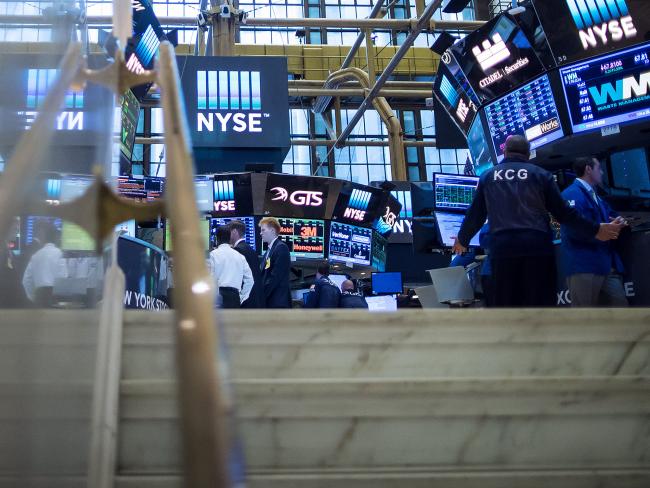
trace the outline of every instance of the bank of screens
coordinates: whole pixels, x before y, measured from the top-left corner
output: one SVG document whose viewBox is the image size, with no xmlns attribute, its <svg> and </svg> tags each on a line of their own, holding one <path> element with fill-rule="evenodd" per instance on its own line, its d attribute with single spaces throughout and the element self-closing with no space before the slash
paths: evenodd
<svg viewBox="0 0 650 488">
<path fill-rule="evenodd" d="M 206 251 L 210 251 L 210 221 L 206 219 L 199 219 L 199 230 L 204 247 Z M 167 219 L 165 222 L 165 227 L 164 246 L 166 251 L 169 252 L 173 251 L 172 244 L 171 232 L 171 228 L 170 221 Z"/>
<path fill-rule="evenodd" d="M 475 174 L 479 176 L 493 166 L 492 158 L 484 130 L 483 124 L 480 117 L 477 117 L 472 125 L 472 126 L 468 135 L 468 146 Z"/>
<path fill-rule="evenodd" d="M 164 179 L 156 177 L 147 177 L 142 179 L 128 178 L 118 178 L 118 193 L 124 197 L 134 199 L 142 202 L 153 201 L 160 199 L 164 192 Z"/>
<path fill-rule="evenodd" d="M 280 239 L 288 245 L 292 257 L 300 258 L 311 258 L 320 259 L 324 258 L 325 252 L 324 246 L 325 224 L 324 220 L 285 218 L 278 218 L 281 228 Z M 265 243 L 261 249 L 262 253 L 266 252 L 267 246 Z"/>
<path fill-rule="evenodd" d="M 56 238 L 54 244 L 63 251 L 87 251 L 92 252 L 95 248 L 94 242 L 90 235 L 78 225 L 58 218 L 41 216 L 28 216 L 23 220 L 24 224 L 22 235 L 24 246 L 36 245 L 35 240 L 38 236 L 39 228 L 47 224 L 54 227 L 56 231 Z M 42 246 L 43 242 L 37 245 Z"/>
<path fill-rule="evenodd" d="M 453 246 L 455 239 L 457 236 L 465 216 L 462 214 L 446 212 L 440 212 L 436 211 L 435 214 L 441 241 L 443 246 L 449 247 Z M 470 246 L 479 247 L 479 232 L 471 239 Z"/>
<path fill-rule="evenodd" d="M 329 258 L 331 261 L 362 265 L 367 266 L 371 266 L 372 236 L 372 229 L 355 226 L 332 221 L 330 229 Z"/>
<path fill-rule="evenodd" d="M 121 97 L 121 118 L 120 141 L 120 149 L 127 159 L 131 160 L 140 111 L 140 105 L 137 99 L 131 90 L 126 90 Z"/>
<path fill-rule="evenodd" d="M 198 210 L 200 212 L 211 212 L 213 209 L 213 182 L 212 178 L 206 177 L 199 177 L 194 180 L 195 194 Z"/>
<path fill-rule="evenodd" d="M 628 190 L 633 194 L 640 194 L 643 192 L 650 192 L 650 183 L 649 166 L 646 149 L 644 148 L 639 148 L 615 153 L 610 156 L 611 186 L 620 189 Z"/>
<path fill-rule="evenodd" d="M 464 134 L 467 134 L 473 121 L 477 114 L 477 107 L 453 76 L 445 63 L 440 63 L 439 68 L 433 87 L 433 93 L 450 115 L 452 119 L 458 126 Z"/>
<path fill-rule="evenodd" d="M 475 176 L 470 176 L 434 173 L 434 191 L 435 205 L 436 209 L 453 210 L 466 210 L 471 204 L 478 184 L 479 178 Z"/>
<path fill-rule="evenodd" d="M 384 294 L 395 294 L 402 293 L 403 289 L 402 276 L 401 272 L 382 272 L 378 273 L 372 273 L 371 277 L 372 289 L 373 294 L 379 295 Z"/>
<path fill-rule="evenodd" d="M 485 113 L 493 146 L 495 150 L 498 163 L 504 159 L 505 142 L 508 136 L 517 134 L 525 136 L 531 145 L 532 150 L 552 142 L 564 136 L 548 76 L 544 75 L 485 107 Z"/>
<path fill-rule="evenodd" d="M 229 217 L 239 215 L 253 215 L 253 201 L 251 187 L 251 173 L 232 173 L 234 174 L 218 175 L 214 176 L 213 187 L 213 204 L 212 215 L 216 217 Z"/>
<path fill-rule="evenodd" d="M 224 217 L 210 219 L 210 248 L 212 249 L 217 247 L 216 238 L 216 232 L 218 228 L 229 223 L 234 220 L 240 220 L 246 227 L 246 233 L 244 237 L 246 243 L 254 250 L 256 249 L 256 230 L 254 217 L 234 217 L 230 218 Z"/>
<path fill-rule="evenodd" d="M 637 121 L 650 117 L 650 43 L 638 47 L 562 68 L 560 73 L 570 116 L 573 131 L 577 133 L 588 131 L 610 125 Z"/>
<path fill-rule="evenodd" d="M 372 267 L 381 272 L 385 271 L 386 265 L 388 240 L 375 231 L 372 238 L 372 261 L 371 263 Z"/>
</svg>

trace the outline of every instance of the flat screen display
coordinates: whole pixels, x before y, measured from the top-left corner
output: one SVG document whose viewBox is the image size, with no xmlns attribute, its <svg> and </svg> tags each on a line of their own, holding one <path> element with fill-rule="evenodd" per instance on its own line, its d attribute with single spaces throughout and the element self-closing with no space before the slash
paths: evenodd
<svg viewBox="0 0 650 488">
<path fill-rule="evenodd" d="M 323 259 L 325 255 L 325 222 L 322 220 L 310 219 L 278 218 L 281 227 L 281 231 L 279 237 L 289 248 L 291 256 L 298 258 L 308 258 Z M 264 242 L 260 251 L 263 253 L 267 251 L 267 246 Z"/>
<path fill-rule="evenodd" d="M 534 4 L 557 64 L 561 65 L 630 46 L 648 40 L 650 32 L 650 2 L 646 0 L 534 0 Z"/>
<path fill-rule="evenodd" d="M 573 132 L 579 133 L 601 128 L 609 125 L 633 122 L 650 117 L 650 44 L 645 44 L 637 47 L 570 66 L 560 69 L 560 73 L 570 116 Z"/>
<path fill-rule="evenodd" d="M 87 190 L 89 186 L 93 183 L 92 179 L 85 177 L 76 177 L 66 176 L 61 179 L 60 188 L 60 199 L 61 203 L 73 201 L 82 196 Z"/>
<path fill-rule="evenodd" d="M 213 204 L 212 215 L 216 217 L 225 217 L 239 215 L 253 215 L 253 202 L 251 184 L 251 173 L 231 173 L 233 174 L 215 175 L 213 183 Z"/>
<path fill-rule="evenodd" d="M 455 124 L 459 127 L 464 134 L 467 134 L 476 115 L 478 109 L 474 102 L 461 87 L 457 80 L 453 77 L 446 64 L 440 63 L 439 67 L 433 87 L 433 93 L 450 115 Z"/>
<path fill-rule="evenodd" d="M 376 232 L 373 232 L 372 245 L 372 267 L 381 272 L 385 271 L 387 258 L 387 254 L 388 240 Z"/>
<path fill-rule="evenodd" d="M 380 211 L 382 210 L 381 205 L 384 195 L 383 190 L 350 182 L 346 182 L 340 191 L 333 214 L 332 219 L 348 223 L 355 225 L 370 226 L 377 217 Z"/>
<path fill-rule="evenodd" d="M 372 292 L 377 295 L 382 294 L 395 294 L 402 293 L 403 289 L 402 276 L 401 272 L 382 272 L 378 273 L 372 273 L 371 277 L 372 287 Z"/>
<path fill-rule="evenodd" d="M 367 266 L 371 266 L 372 237 L 373 231 L 370 229 L 332 221 L 330 229 L 329 258 L 331 261 L 362 265 Z"/>
<path fill-rule="evenodd" d="M 435 214 L 441 239 L 442 245 L 449 247 L 453 246 L 454 241 L 457 236 L 465 216 L 462 214 L 446 212 L 440 212 L 436 211 Z M 477 232 L 470 242 L 470 246 L 480 247 L 479 238 L 479 233 Z"/>
<path fill-rule="evenodd" d="M 121 196 L 137 200 L 142 202 L 153 201 L 160 199 L 164 192 L 165 181 L 164 178 L 152 177 L 146 177 L 141 179 L 131 178 L 118 178 L 118 192 Z"/>
<path fill-rule="evenodd" d="M 267 183 L 264 207 L 264 214 L 273 216 L 282 215 L 298 218 L 326 219 L 327 202 L 330 186 L 330 178 L 293 176 L 283 174 L 269 173 L 267 177 Z"/>
<path fill-rule="evenodd" d="M 115 232 L 119 233 L 123 233 L 127 236 L 135 238 L 136 236 L 136 224 L 135 220 L 129 220 L 116 225 Z"/>
<path fill-rule="evenodd" d="M 504 152 L 505 142 L 508 136 L 517 134 L 526 136 L 533 150 L 561 138 L 564 134 L 548 76 L 544 75 L 485 107 L 485 112 L 491 138 L 496 154 L 498 163 L 504 159 Z"/>
<path fill-rule="evenodd" d="M 95 251 L 95 244 L 93 238 L 81 227 L 73 223 L 67 221 L 63 221 L 61 231 L 61 250 L 66 251 Z"/>
<path fill-rule="evenodd" d="M 629 190 L 633 193 L 647 192 L 650 191 L 650 180 L 649 167 L 647 153 L 645 148 L 638 148 L 611 154 L 610 159 L 610 163 L 612 186 L 619 189 Z"/>
<path fill-rule="evenodd" d="M 246 227 L 246 233 L 244 237 L 245 241 L 253 250 L 257 250 L 256 241 L 256 230 L 254 217 L 228 217 L 214 218 L 210 219 L 210 249 L 216 248 L 216 232 L 218 228 L 229 223 L 234 220 L 238 220 L 244 223 Z"/>
<path fill-rule="evenodd" d="M 131 160 L 140 111 L 140 104 L 133 93 L 130 89 L 125 91 L 121 98 L 121 118 L 120 141 L 120 150 L 128 160 Z"/>
<path fill-rule="evenodd" d="M 488 102 L 505 94 L 514 88 L 544 73 L 544 68 L 526 35 L 512 19 L 508 14 L 503 14 L 470 34 L 451 48 L 459 64 L 482 103 Z"/>
<path fill-rule="evenodd" d="M 477 116 L 468 135 L 468 146 L 475 174 L 479 176 L 493 166 L 493 161 L 485 134 L 483 124 L 481 118 Z"/>
<path fill-rule="evenodd" d="M 22 237 L 23 235 L 23 245 L 28 246 L 34 244 L 37 237 L 37 233 L 40 225 L 46 222 L 54 226 L 60 232 L 63 223 L 62 219 L 53 217 L 41 216 L 28 216 L 22 220 L 23 226 Z M 43 244 L 44 243 L 39 243 L 39 249 Z"/>
<path fill-rule="evenodd" d="M 391 195 L 398 200 L 402 207 L 397 220 L 393 226 L 393 231 L 389 239 L 390 243 L 412 243 L 413 236 L 412 234 L 413 210 L 411 193 L 410 189 L 406 190 L 399 189 L 391 191 Z M 410 188 L 410 183 L 407 183 L 407 188 Z"/>
<path fill-rule="evenodd" d="M 438 209 L 453 210 L 464 210 L 470 207 L 478 185 L 479 178 L 475 176 L 470 176 L 434 173 L 434 184 L 435 206 Z"/>
<path fill-rule="evenodd" d="M 206 177 L 199 177 L 194 180 L 195 194 L 198 211 L 201 212 L 212 212 L 214 208 L 213 201 L 213 182 L 212 178 Z"/>
<path fill-rule="evenodd" d="M 210 221 L 206 219 L 199 219 L 199 230 L 204 246 L 204 250 L 209 251 L 210 249 Z M 171 224 L 168 218 L 165 222 L 165 251 L 169 252 L 173 251 L 171 233 Z"/>
</svg>

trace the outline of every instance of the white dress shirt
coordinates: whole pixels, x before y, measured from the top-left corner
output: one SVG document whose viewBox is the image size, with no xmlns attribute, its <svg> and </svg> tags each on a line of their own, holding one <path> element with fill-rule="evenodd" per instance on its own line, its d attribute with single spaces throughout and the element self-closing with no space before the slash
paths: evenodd
<svg viewBox="0 0 650 488">
<path fill-rule="evenodd" d="M 48 243 L 32 256 L 24 272 L 22 283 L 28 298 L 33 302 L 35 299 L 35 293 L 36 289 L 44 287 L 53 287 L 55 280 L 63 275 L 61 267 L 62 263 L 62 251 L 52 243 Z"/>
<path fill-rule="evenodd" d="M 216 287 L 231 287 L 240 290 L 240 304 L 248 298 L 254 283 L 253 275 L 244 256 L 235 250 L 228 244 L 221 244 L 217 248 L 210 252 L 210 271 L 215 281 Z"/>
</svg>

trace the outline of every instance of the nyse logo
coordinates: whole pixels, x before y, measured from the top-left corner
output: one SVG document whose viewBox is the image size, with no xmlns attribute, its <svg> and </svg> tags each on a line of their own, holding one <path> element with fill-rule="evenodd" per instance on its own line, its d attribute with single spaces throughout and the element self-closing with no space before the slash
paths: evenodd
<svg viewBox="0 0 650 488">
<path fill-rule="evenodd" d="M 214 181 L 213 185 L 214 191 L 214 211 L 235 211 L 236 207 L 234 197 L 234 185 L 232 180 L 227 180 L 223 181 L 219 180 L 220 181 Z"/>
<path fill-rule="evenodd" d="M 611 41 L 616 42 L 622 40 L 636 37 L 638 33 L 636 29 L 625 0 L 578 0 L 566 0 L 567 4 L 579 33 L 580 39 L 584 50 L 597 47 L 601 43 L 604 47 Z"/>
<path fill-rule="evenodd" d="M 472 50 L 472 52 L 479 63 L 483 71 L 486 71 L 491 68 L 504 61 L 510 57 L 510 52 L 499 33 L 495 33 L 492 37 L 493 44 L 488 40 L 484 40 L 482 44 L 483 49 L 482 51 L 480 46 L 475 46 Z"/>
<path fill-rule="evenodd" d="M 442 75 L 440 86 L 440 90 L 447 100 L 450 106 L 455 106 L 460 96 L 446 76 Z"/>
<path fill-rule="evenodd" d="M 650 85 L 650 71 L 641 74 L 638 81 L 634 76 L 627 77 L 616 81 L 615 85 L 611 83 L 606 83 L 598 87 L 590 87 L 589 92 L 596 105 L 601 106 L 607 104 L 610 98 L 612 102 L 619 102 L 637 97 L 647 96 Z"/>
<path fill-rule="evenodd" d="M 25 129 L 29 129 L 33 123 L 36 117 L 37 111 L 42 105 L 50 87 L 55 81 L 58 74 L 58 69 L 27 69 L 27 85 L 26 106 L 28 110 L 18 114 L 24 116 Z M 69 90 L 66 94 L 64 102 L 64 109 L 61 113 L 57 115 L 56 124 L 56 130 L 84 130 L 84 112 L 80 110 L 84 108 L 84 95 L 83 90 Z"/>
<path fill-rule="evenodd" d="M 276 194 L 272 199 L 272 201 L 288 201 L 292 204 L 298 206 L 309 206 L 316 207 L 322 205 L 323 201 L 323 193 L 316 191 L 294 191 L 290 196 L 286 189 L 282 187 L 275 187 L 270 190 Z"/>
<path fill-rule="evenodd" d="M 232 131 L 242 133 L 262 133 L 261 122 L 263 118 L 269 118 L 270 114 L 261 112 L 261 80 L 259 71 L 210 71 L 198 70 L 197 75 L 197 131 L 213 132 L 215 128 L 215 120 L 217 129 L 224 133 Z"/>
<path fill-rule="evenodd" d="M 372 195 L 372 193 L 356 189 L 353 190 L 349 200 L 348 207 L 345 209 L 343 217 L 358 221 L 363 221 Z"/>
</svg>

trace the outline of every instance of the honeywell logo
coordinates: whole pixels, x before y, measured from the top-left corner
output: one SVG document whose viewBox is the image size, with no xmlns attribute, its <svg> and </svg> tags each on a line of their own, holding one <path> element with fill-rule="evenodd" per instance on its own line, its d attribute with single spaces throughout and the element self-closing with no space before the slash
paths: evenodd
<svg viewBox="0 0 650 488">
<path fill-rule="evenodd" d="M 579 32 L 580 39 L 584 50 L 597 47 L 601 43 L 604 47 L 611 41 L 616 42 L 626 38 L 635 38 L 638 33 L 636 29 L 625 0 L 565 0 Z"/>
<path fill-rule="evenodd" d="M 288 201 L 292 204 L 298 206 L 307 206 L 316 207 L 323 204 L 323 193 L 318 191 L 295 191 L 290 194 L 284 187 L 273 187 L 270 191 L 275 193 L 275 194 L 271 201 Z"/>
<path fill-rule="evenodd" d="M 260 112 L 262 108 L 261 97 L 261 79 L 259 71 L 212 71 L 198 70 L 197 75 L 197 131 L 213 132 L 215 127 L 222 132 L 232 131 L 258 133 L 262 132 L 261 122 L 263 118 L 269 118 L 270 114 Z"/>
<path fill-rule="evenodd" d="M 25 129 L 29 129 L 34 121 L 38 110 L 42 105 L 50 88 L 54 83 L 58 75 L 58 69 L 27 69 L 27 86 L 26 101 L 25 105 L 28 110 L 18 113 L 25 118 Z M 84 108 L 84 94 L 83 90 L 68 90 L 65 96 L 64 103 L 64 110 L 57 115 L 56 130 L 84 130 L 84 112 L 80 110 Z"/>
<path fill-rule="evenodd" d="M 499 33 L 495 33 L 492 37 L 493 44 L 488 40 L 484 40 L 482 44 L 483 49 L 482 51 L 480 46 L 475 46 L 472 50 L 472 52 L 479 63 L 483 71 L 486 71 L 504 61 L 510 57 L 510 52 Z"/>
<path fill-rule="evenodd" d="M 610 99 L 612 103 L 617 102 L 624 102 L 633 98 L 647 96 L 650 85 L 650 71 L 640 75 L 638 81 L 636 77 L 632 76 L 618 80 L 614 84 L 610 83 L 606 83 L 598 87 L 590 87 L 589 92 L 596 105 L 600 107 L 608 104 Z"/>
</svg>

